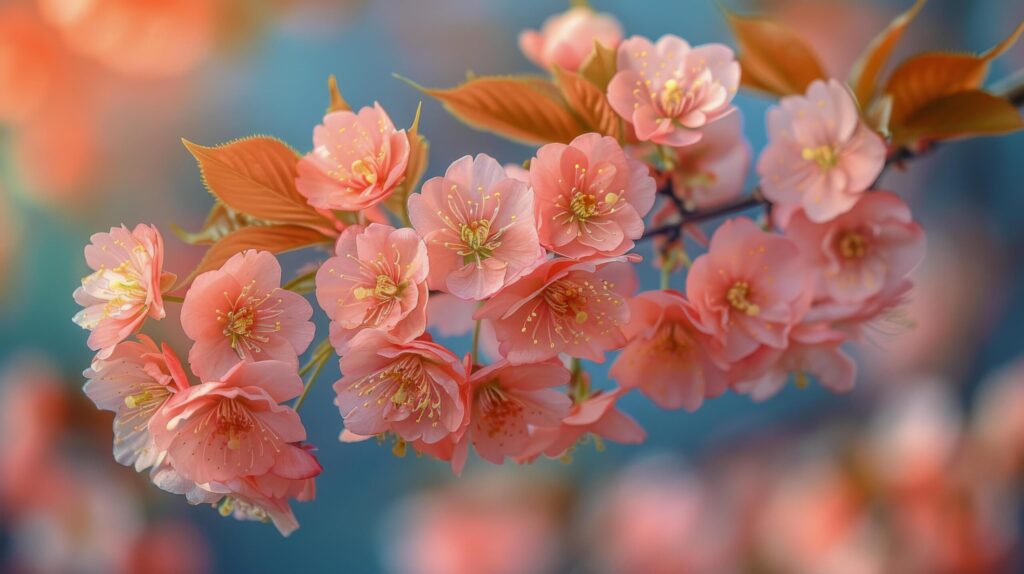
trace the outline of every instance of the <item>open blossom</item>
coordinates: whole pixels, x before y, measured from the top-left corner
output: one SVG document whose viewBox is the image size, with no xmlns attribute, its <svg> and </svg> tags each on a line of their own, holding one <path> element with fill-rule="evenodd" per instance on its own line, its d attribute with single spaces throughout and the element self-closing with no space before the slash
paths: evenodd
<svg viewBox="0 0 1024 574">
<path fill-rule="evenodd" d="M 430 261 L 428 283 L 431 288 L 449 292 L 463 299 L 483 300 L 517 279 L 543 257 L 534 220 L 533 193 L 526 184 L 507 175 L 505 170 L 494 158 L 481 154 L 475 157 L 467 156 L 455 161 L 447 170 L 444 177 L 434 177 L 423 185 L 421 193 L 411 195 L 408 202 L 411 222 L 426 244 Z"/>
<path fill-rule="evenodd" d="M 329 259 L 321 266 L 316 277 L 316 296 L 320 305 L 331 319 L 330 340 L 337 350 L 344 349 L 355 335 L 369 329 L 386 331 L 390 336 L 401 341 L 410 341 L 423 333 L 426 327 L 426 308 L 428 297 L 427 279 L 429 270 L 426 246 L 413 229 L 397 229 L 383 224 L 372 224 L 367 227 L 351 226 L 343 232 L 336 246 L 336 256 Z"/>
<path fill-rule="evenodd" d="M 397 131 L 391 119 L 378 103 L 371 107 L 364 107 L 357 113 L 350 111 L 331 112 L 324 117 L 324 123 L 313 130 L 314 150 L 299 161 L 296 185 L 299 192 L 307 198 L 312 206 L 323 209 L 357 211 L 371 207 L 385 200 L 403 180 L 409 157 L 410 149 L 405 129 Z"/>
<path fill-rule="evenodd" d="M 531 461 L 541 454 L 553 458 L 565 455 L 586 435 L 593 435 L 598 440 L 604 439 L 623 444 L 639 444 L 645 440 L 647 434 L 633 418 L 619 410 L 616 406 L 617 401 L 627 390 L 619 388 L 609 392 L 599 391 L 573 405 L 568 416 L 563 419 L 560 426 L 556 428 L 540 427 L 532 429 L 530 444 L 521 461 Z"/>
<path fill-rule="evenodd" d="M 671 174 L 674 194 L 690 209 L 704 209 L 714 207 L 737 197 L 741 194 L 751 161 L 752 154 L 751 147 L 744 137 L 742 116 L 738 111 L 707 125 L 701 130 L 702 139 L 694 145 L 676 149 L 672 158 L 674 165 Z"/>
<path fill-rule="evenodd" d="M 493 321 L 501 354 L 513 364 L 535 363 L 555 357 L 562 353 L 599 362 L 603 361 L 605 351 L 619 348 L 627 342 L 620 328 L 629 320 L 629 309 L 626 299 L 636 288 L 636 277 L 630 265 L 621 259 L 581 262 L 568 259 L 554 259 L 546 262 L 525 277 L 501 291 L 478 310 L 476 317 Z"/>
<path fill-rule="evenodd" d="M 523 455 L 530 444 L 529 428 L 534 427 L 557 428 L 568 414 L 572 403 L 566 394 L 552 388 L 568 384 L 571 374 L 559 360 L 553 359 L 544 362 L 514 366 L 504 360 L 486 367 L 473 374 L 470 380 L 471 392 L 471 420 L 466 436 L 480 457 L 495 464 L 502 464 L 505 457 L 515 458 Z"/>
<path fill-rule="evenodd" d="M 219 270 L 210 271 L 197 276 L 185 297 L 181 313 L 182 327 L 187 336 L 195 342 L 189 354 L 189 362 L 194 372 L 204 381 L 219 378 L 239 361 L 278 360 L 297 366 L 298 356 L 306 350 L 315 333 L 315 325 L 311 322 L 312 308 L 303 296 L 281 288 L 281 268 L 276 258 L 268 251 L 247 250 L 231 257 Z"/>
<path fill-rule="evenodd" d="M 320 472 L 319 464 L 306 450 L 294 444 L 306 439 L 306 432 L 298 415 L 291 407 L 279 404 L 295 397 L 302 391 L 302 382 L 292 365 L 280 361 L 239 362 L 220 379 L 193 386 L 175 395 L 150 421 L 150 430 L 158 448 L 166 451 L 172 466 L 182 477 L 201 485 L 212 482 L 225 482 L 249 476 L 259 476 L 272 471 L 279 476 L 292 479 L 310 478 Z"/>
<path fill-rule="evenodd" d="M 913 220 L 909 207 L 895 194 L 881 191 L 863 195 L 851 210 L 826 223 L 815 224 L 803 213 L 797 213 L 791 218 L 785 234 L 801 247 L 803 256 L 816 271 L 818 296 L 829 299 L 838 304 L 857 304 L 898 287 L 924 258 L 925 240 L 923 229 Z"/>
<path fill-rule="evenodd" d="M 465 365 L 449 350 L 427 339 L 416 340 L 406 343 L 397 342 L 380 331 L 366 331 L 354 339 L 349 350 L 340 360 L 342 378 L 333 385 L 338 397 L 335 401 L 341 412 L 346 430 L 359 435 L 368 436 L 390 431 L 409 442 L 420 440 L 428 444 L 436 443 L 463 428 L 468 419 L 467 393 L 468 377 Z"/>
<path fill-rule="evenodd" d="M 799 249 L 793 242 L 779 235 L 764 232 L 750 219 L 740 218 L 724 222 L 712 236 L 709 251 L 696 259 L 687 277 L 687 296 L 690 302 L 695 327 L 713 337 L 709 348 L 719 362 L 734 367 L 734 363 L 754 356 L 758 350 L 782 350 L 787 346 L 790 331 L 803 317 L 810 305 L 813 285 L 810 274 L 799 258 Z"/>
<path fill-rule="evenodd" d="M 571 257 L 580 258 L 596 255 L 622 255 L 634 247 L 634 240 L 640 238 L 644 229 L 643 217 L 652 209 L 656 193 L 655 183 L 644 163 L 629 158 L 615 139 L 595 133 L 579 135 L 568 145 L 556 143 L 548 144 L 540 148 L 530 166 L 530 178 L 535 194 L 537 224 L 542 244 L 553 251 Z"/>
<path fill-rule="evenodd" d="M 155 446 L 149 428 L 150 419 L 175 394 L 189 389 L 189 382 L 178 358 L 166 344 L 159 348 L 152 339 L 139 334 L 139 342 L 127 341 L 118 344 L 108 358 L 99 360 L 83 374 L 88 380 L 82 391 L 100 408 L 116 413 L 113 424 L 114 436 L 114 458 L 121 464 L 134 466 L 139 471 L 150 467 L 157 462 L 160 452 Z"/>
<path fill-rule="evenodd" d="M 574 7 L 563 13 L 550 17 L 545 21 L 541 30 L 524 30 L 519 37 L 519 46 L 524 55 L 539 67 L 550 70 L 555 66 L 567 71 L 576 72 L 594 52 L 596 42 L 612 49 L 616 48 L 621 41 L 623 35 L 621 25 L 611 14 L 597 13 L 588 7 Z"/>
<path fill-rule="evenodd" d="M 886 148 L 884 141 L 861 120 L 856 104 L 848 89 L 836 80 L 818 81 L 811 83 L 805 96 L 787 96 L 768 112 L 767 123 L 769 142 L 758 161 L 757 169 L 765 196 L 781 208 L 779 223 L 785 228 L 790 212 L 802 208 L 811 221 L 819 223 L 827 221 L 850 210 L 864 191 L 868 189 L 880 173 L 885 164 Z"/>
<path fill-rule="evenodd" d="M 76 324 L 92 331 L 88 339 L 89 348 L 98 352 L 98 358 L 108 357 L 117 344 L 139 330 L 148 316 L 158 320 L 165 316 L 162 293 L 173 285 L 176 275 L 163 272 L 163 240 L 156 227 L 140 224 L 130 231 L 125 226 L 112 228 L 109 233 L 96 233 L 91 238 L 91 244 L 84 248 L 86 262 L 94 272 L 82 279 L 82 285 L 74 293 L 75 302 L 84 307 L 73 319 Z"/>
<path fill-rule="evenodd" d="M 633 125 L 637 139 L 675 147 L 691 145 L 702 139 L 700 128 L 732 112 L 731 102 L 739 86 L 740 68 L 731 49 L 721 44 L 709 44 L 692 48 L 685 40 L 673 35 L 666 35 L 653 44 L 646 38 L 635 36 L 623 42 L 618 49 L 618 71 L 608 86 L 608 98 L 613 110 Z"/>
<path fill-rule="evenodd" d="M 630 320 L 622 329 L 629 341 L 610 369 L 609 375 L 625 389 L 637 388 L 662 408 L 671 409 L 683 408 L 694 412 L 705 399 L 720 395 L 726 389 L 726 375 L 711 358 L 706 348 L 708 336 L 695 328 L 686 310 L 688 303 L 682 295 L 674 291 L 652 291 L 639 294 L 630 300 Z"/>
<path fill-rule="evenodd" d="M 808 378 L 812 377 L 823 386 L 835 392 L 847 392 L 853 388 L 856 377 L 856 363 L 840 347 L 847 339 L 846 334 L 813 324 L 800 324 L 791 331 L 789 344 L 782 353 L 770 348 L 764 348 L 758 354 L 770 358 L 770 366 L 751 378 L 738 377 L 729 383 L 736 392 L 748 395 L 756 401 L 762 401 L 772 397 L 783 388 L 791 375 L 795 376 L 796 384 L 801 387 L 808 384 Z"/>
</svg>

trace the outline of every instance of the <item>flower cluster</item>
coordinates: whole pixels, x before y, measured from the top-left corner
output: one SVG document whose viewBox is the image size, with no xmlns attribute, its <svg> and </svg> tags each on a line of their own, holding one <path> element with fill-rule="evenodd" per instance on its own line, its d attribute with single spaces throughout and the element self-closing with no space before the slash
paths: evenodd
<svg viewBox="0 0 1024 574">
<path fill-rule="evenodd" d="M 313 478 L 320 472 L 295 409 L 281 403 L 306 393 L 335 351 L 342 376 L 333 385 L 346 443 L 373 437 L 447 462 L 460 474 L 471 449 L 488 462 L 530 462 L 542 456 L 567 459 L 581 441 L 639 443 L 645 431 L 617 405 L 634 388 L 663 408 L 692 410 L 730 390 L 762 401 L 779 391 L 792 376 L 800 387 L 812 377 L 834 392 L 852 388 L 856 367 L 844 350 L 904 303 L 911 289 L 910 274 L 924 257 L 924 235 L 904 201 L 877 185 L 891 154 L 907 148 L 890 146 L 860 108 L 854 92 L 836 79 L 820 78 L 787 95 L 766 114 L 770 140 L 755 164 L 760 184 L 746 204 L 737 202 L 753 158 L 734 101 L 742 76 L 732 49 L 720 44 L 692 46 L 677 36 L 625 39 L 613 18 L 579 7 L 522 36 L 523 51 L 558 81 L 474 78 L 454 90 L 426 90 L 472 124 L 541 142 L 524 165 L 504 165 L 484 154 L 463 157 L 420 185 L 429 150 L 416 121 L 401 130 L 379 104 L 353 111 L 331 79 L 331 108 L 313 134 L 313 150 L 301 157 L 277 139 L 252 137 L 211 149 L 188 143 L 217 202 L 203 230 L 184 238 L 211 247 L 199 267 L 182 285 L 181 328 L 194 343 L 187 356 L 195 385 L 170 349 L 136 333 L 147 318 L 161 319 L 174 278 L 162 270 L 163 247 L 156 229 L 145 226 L 96 235 L 85 253 L 93 270 L 74 297 L 86 308 L 76 318 L 97 353 L 86 390 L 100 407 L 117 412 L 115 455 L 120 462 L 151 469 L 157 485 L 243 518 L 271 518 L 283 532 L 295 527 L 287 500 L 313 498 Z M 329 250 L 325 260 L 282 285 L 281 268 L 272 253 L 304 248 Z M 638 242 L 651 239 L 663 278 L 661 289 L 640 291 Z M 310 294 L 330 319 L 330 328 L 301 369 L 298 360 L 314 340 Z M 431 327 L 446 337 L 472 335 L 472 351 L 461 357 L 427 331 Z M 608 358 L 615 386 L 596 384 L 587 368 Z M 739 210 L 764 210 L 726 220 L 713 231 L 698 224 Z M 488 95 L 517 101 L 507 106 L 482 105 Z M 674 273 L 684 271 L 685 289 L 670 289 Z M 543 109 L 543 122 L 520 112 Z M 514 117 L 488 118 L 491 108 Z M 706 252 L 692 255 L 690 239 Z"/>
</svg>

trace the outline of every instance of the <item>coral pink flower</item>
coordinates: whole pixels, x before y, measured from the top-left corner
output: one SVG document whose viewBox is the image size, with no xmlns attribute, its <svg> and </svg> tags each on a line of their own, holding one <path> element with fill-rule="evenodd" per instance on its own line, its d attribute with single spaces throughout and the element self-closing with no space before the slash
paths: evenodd
<svg viewBox="0 0 1024 574">
<path fill-rule="evenodd" d="M 91 238 L 91 244 L 85 247 L 85 259 L 94 273 L 82 279 L 82 286 L 74 292 L 75 301 L 84 307 L 73 319 L 76 324 L 92 331 L 88 340 L 89 348 L 98 352 L 98 358 L 108 357 L 117 344 L 139 330 L 147 316 L 159 320 L 165 316 L 162 291 L 170 288 L 175 280 L 174 274 L 163 272 L 163 243 L 161 235 L 155 227 L 139 224 L 131 232 L 125 226 L 112 228 L 109 233 L 96 233 Z"/>
<path fill-rule="evenodd" d="M 306 439 L 306 432 L 297 413 L 292 408 L 278 404 L 295 397 L 302 391 L 302 382 L 292 365 L 281 361 L 239 362 L 217 381 L 203 383 L 176 394 L 150 421 L 150 430 L 158 448 L 166 450 L 172 466 L 184 478 L 198 483 L 223 482 L 245 477 L 262 475 L 272 471 L 283 478 L 296 479 L 310 478 L 320 472 L 319 463 L 305 450 L 293 444 Z"/>
<path fill-rule="evenodd" d="M 629 342 L 610 369 L 609 375 L 625 389 L 637 388 L 662 408 L 671 409 L 684 408 L 691 412 L 699 408 L 705 397 L 710 398 L 720 395 L 726 388 L 726 374 L 712 361 L 707 349 L 707 335 L 694 328 L 686 311 L 688 303 L 682 295 L 674 291 L 650 291 L 638 295 L 630 300 L 630 321 L 622 328 Z"/>
<path fill-rule="evenodd" d="M 504 168 L 494 158 L 481 154 L 475 157 L 465 156 L 451 164 L 443 177 L 432 178 L 423 185 L 421 193 L 411 195 L 408 202 L 410 222 L 426 243 L 430 262 L 428 283 L 431 288 L 449 292 L 463 299 L 483 300 L 518 278 L 543 258 L 534 221 L 533 194 L 525 183 L 507 176 Z"/>
<path fill-rule="evenodd" d="M 752 153 L 750 145 L 743 136 L 743 123 L 741 114 L 737 111 L 707 125 L 701 130 L 702 139 L 694 145 L 676 149 L 673 157 L 674 167 L 671 173 L 674 192 L 690 210 L 714 207 L 737 197 L 741 194 L 751 161 Z"/>
<path fill-rule="evenodd" d="M 330 258 L 321 267 L 316 276 L 316 296 L 320 305 L 331 319 L 330 338 L 333 345 L 341 352 L 355 335 L 367 329 L 381 330 L 398 340 L 406 342 L 416 338 L 424 332 L 426 325 L 426 307 L 428 299 L 427 279 L 429 271 L 427 248 L 413 229 L 396 229 L 382 224 L 372 224 L 367 227 L 354 226 L 346 229 L 338 240 L 335 257 Z"/>
<path fill-rule="evenodd" d="M 637 138 L 659 144 L 677 147 L 690 145 L 702 140 L 701 128 L 733 111 L 730 104 L 739 86 L 740 68 L 730 48 L 719 44 L 710 44 L 691 48 L 687 42 L 675 35 L 666 35 L 653 44 L 646 38 L 635 36 L 623 42 L 618 49 L 618 71 L 608 86 L 608 100 L 614 110 L 633 125 Z"/>
<path fill-rule="evenodd" d="M 574 7 L 563 13 L 550 17 L 545 21 L 541 30 L 524 30 L 519 37 L 519 46 L 524 55 L 539 67 L 550 70 L 556 66 L 567 71 L 576 72 L 592 54 L 597 42 L 608 48 L 615 49 L 621 41 L 623 33 L 620 23 L 610 14 L 595 12 L 587 7 Z"/>
<path fill-rule="evenodd" d="M 603 361 L 605 351 L 620 348 L 626 341 L 621 328 L 629 319 L 629 308 L 625 300 L 636 288 L 636 278 L 631 266 L 620 260 L 581 262 L 565 259 L 547 261 L 525 277 L 501 291 L 478 310 L 476 317 L 493 321 L 501 352 L 512 364 L 535 363 L 555 357 L 562 353 L 599 362 Z"/>
<path fill-rule="evenodd" d="M 239 520 L 247 520 L 263 522 L 271 521 L 283 536 L 289 536 L 299 525 L 290 506 L 291 498 L 301 502 L 312 501 L 315 497 L 315 476 L 320 474 L 322 468 L 310 452 L 310 445 L 288 446 L 301 452 L 315 465 L 315 471 L 311 476 L 300 478 L 279 474 L 277 466 L 265 474 L 232 480 L 224 484 L 215 483 L 208 486 L 215 492 L 226 494 L 217 505 L 219 513 L 224 516 L 230 515 Z"/>
<path fill-rule="evenodd" d="M 623 444 L 640 444 L 646 439 L 646 433 L 633 418 L 618 410 L 615 404 L 627 390 L 619 388 L 609 392 L 598 391 L 582 401 L 574 404 L 569 414 L 558 428 L 541 427 L 532 429 L 530 445 L 520 461 L 529 461 L 541 454 L 553 458 L 565 455 L 586 435 L 593 435 L 596 440 L 604 439 Z"/>
<path fill-rule="evenodd" d="M 593 255 L 621 255 L 633 248 L 635 239 L 640 238 L 644 230 L 643 218 L 653 206 L 656 192 L 655 183 L 644 163 L 628 158 L 614 138 L 588 133 L 577 137 L 568 145 L 553 143 L 540 148 L 530 167 L 530 177 L 535 195 L 536 213 L 541 242 L 545 247 L 569 257 L 581 258 Z"/>
<path fill-rule="evenodd" d="M 364 107 L 357 113 L 350 111 L 338 111 L 327 114 L 323 123 L 314 129 L 314 150 L 299 161 L 296 184 L 299 192 L 307 198 L 312 206 L 323 209 L 351 211 L 360 211 L 384 201 L 404 179 L 410 151 L 406 130 L 397 131 L 390 118 L 378 103 L 373 107 Z"/>
<path fill-rule="evenodd" d="M 149 420 L 174 394 L 187 390 L 190 384 L 179 360 L 169 346 L 158 347 L 153 340 L 143 335 L 139 335 L 139 342 L 127 341 L 117 345 L 110 357 L 96 361 L 84 374 L 88 380 L 82 391 L 101 409 L 114 412 L 114 457 L 120 464 L 134 465 L 138 472 L 157 463 L 160 452 L 155 446 L 149 429 Z"/>
<path fill-rule="evenodd" d="M 818 294 L 841 304 L 860 303 L 907 280 L 908 276 L 924 258 L 925 240 L 923 230 L 913 221 L 910 209 L 898 196 L 888 192 L 872 192 L 861 197 L 851 210 L 824 224 L 814 224 L 803 212 L 793 215 L 785 234 L 800 246 L 804 257 L 818 274 Z"/>
<path fill-rule="evenodd" d="M 810 304 L 813 285 L 809 271 L 799 259 L 799 249 L 793 242 L 781 236 L 764 232 L 749 219 L 739 218 L 727 221 L 718 228 L 711 239 L 709 251 L 696 259 L 687 277 L 687 292 L 695 327 L 713 337 L 709 348 L 719 362 L 729 365 L 749 357 L 764 347 L 779 350 L 787 347 L 790 329 L 802 319 Z"/>
<path fill-rule="evenodd" d="M 367 331 L 353 339 L 349 351 L 341 358 L 340 367 L 344 376 L 333 385 L 337 395 L 336 402 L 341 412 L 347 430 L 358 435 L 368 436 L 390 431 L 409 442 L 420 440 L 430 445 L 461 429 L 468 420 L 468 378 L 465 365 L 449 350 L 425 338 L 401 344 L 380 331 Z"/>
<path fill-rule="evenodd" d="M 182 329 L 195 342 L 189 354 L 189 361 L 194 372 L 204 381 L 218 379 L 239 361 L 278 360 L 297 366 L 298 356 L 306 350 L 315 333 L 315 327 L 311 321 L 312 307 L 303 296 L 281 288 L 281 268 L 276 258 L 268 251 L 247 250 L 232 257 L 218 270 L 206 272 L 196 277 L 185 297 L 181 312 Z"/>
<path fill-rule="evenodd" d="M 771 363 L 756 376 L 746 379 L 742 373 L 729 384 L 736 392 L 749 395 L 754 401 L 763 401 L 773 396 L 784 387 L 792 374 L 799 388 L 808 385 L 808 377 L 812 377 L 828 389 L 838 393 L 852 391 L 856 378 L 856 363 L 839 347 L 847 338 L 845 334 L 815 325 L 802 325 L 792 330 L 788 347 L 782 352 L 767 346 L 757 353 L 758 357 L 753 363 Z"/>
<path fill-rule="evenodd" d="M 551 388 L 568 384 L 571 374 L 559 360 L 552 359 L 545 362 L 513 366 L 506 361 L 497 362 L 474 373 L 470 380 L 472 397 L 470 423 L 466 436 L 482 459 L 501 465 L 505 457 L 515 458 L 523 455 L 530 444 L 529 427 L 558 428 L 563 418 L 567 416 L 572 403 L 566 394 Z"/>
<path fill-rule="evenodd" d="M 767 122 L 769 142 L 758 161 L 757 169 L 765 196 L 784 209 L 778 223 L 787 226 L 787 213 L 801 207 L 811 221 L 819 223 L 827 221 L 851 209 L 862 192 L 869 188 L 884 166 L 887 148 L 882 138 L 861 121 L 853 96 L 839 81 L 831 80 L 826 83 L 819 80 L 809 86 L 806 96 L 789 96 L 782 99 L 780 105 L 768 111 Z"/>
</svg>

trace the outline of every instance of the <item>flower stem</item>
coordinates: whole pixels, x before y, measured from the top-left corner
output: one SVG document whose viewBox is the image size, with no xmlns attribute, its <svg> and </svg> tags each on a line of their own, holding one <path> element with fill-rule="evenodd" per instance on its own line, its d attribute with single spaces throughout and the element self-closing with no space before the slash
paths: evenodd
<svg viewBox="0 0 1024 574">
<path fill-rule="evenodd" d="M 660 280 L 660 290 L 666 290 L 669 288 L 671 271 L 671 261 L 667 261 L 662 264 L 660 271 L 661 271 Z"/>
<path fill-rule="evenodd" d="M 301 294 L 310 293 L 315 290 L 315 278 L 318 270 L 314 270 L 296 277 L 285 284 L 281 289 L 289 290 Z"/>
<path fill-rule="evenodd" d="M 304 402 L 315 381 L 323 368 L 331 357 L 331 348 L 329 340 L 325 339 L 318 345 L 314 351 L 310 361 L 299 370 L 299 375 L 303 376 L 312 369 L 312 373 L 306 382 L 302 392 L 293 405 L 294 410 L 298 411 Z"/>
<path fill-rule="evenodd" d="M 182 303 L 184 302 L 184 297 L 175 295 L 163 294 L 162 297 L 163 301 L 167 302 Z"/>
<path fill-rule="evenodd" d="M 478 364 L 479 350 L 479 343 L 482 321 L 478 319 L 476 320 L 473 332 L 472 339 L 471 358 L 473 365 Z"/>
</svg>

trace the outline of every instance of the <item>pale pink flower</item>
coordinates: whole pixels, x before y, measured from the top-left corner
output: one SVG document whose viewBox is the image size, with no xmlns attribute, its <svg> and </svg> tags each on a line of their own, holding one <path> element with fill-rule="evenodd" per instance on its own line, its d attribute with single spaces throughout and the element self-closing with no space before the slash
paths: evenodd
<svg viewBox="0 0 1024 574">
<path fill-rule="evenodd" d="M 704 209 L 716 206 L 738 197 L 742 193 L 752 158 L 752 149 L 744 137 L 742 115 L 737 111 L 707 125 L 701 129 L 702 137 L 695 145 L 674 149 L 671 176 L 673 193 L 690 209 Z"/>
<path fill-rule="evenodd" d="M 711 358 L 707 349 L 708 336 L 694 327 L 686 310 L 688 303 L 680 293 L 673 291 L 650 291 L 639 294 L 630 300 L 630 320 L 622 329 L 629 341 L 610 369 L 609 376 L 614 379 L 625 389 L 637 388 L 662 408 L 671 409 L 683 408 L 692 412 L 699 408 L 705 398 L 712 398 L 724 392 L 727 382 L 725 374 Z"/>
<path fill-rule="evenodd" d="M 646 165 L 628 157 L 615 139 L 595 133 L 579 135 L 568 145 L 556 143 L 548 144 L 540 148 L 530 166 L 530 179 L 535 194 L 536 216 L 541 243 L 551 250 L 570 257 L 580 258 L 596 255 L 621 255 L 633 248 L 635 240 L 642 236 L 644 228 L 643 218 L 653 206 L 656 193 L 655 183 Z"/>
<path fill-rule="evenodd" d="M 546 262 L 526 276 L 498 293 L 478 310 L 476 317 L 493 321 L 501 354 L 513 364 L 533 363 L 543 361 L 563 353 L 602 363 L 604 352 L 622 347 L 626 341 L 621 328 L 629 319 L 629 309 L 626 299 L 636 288 L 636 278 L 632 267 L 624 261 L 614 259 L 584 262 L 567 259 L 554 259 Z"/>
<path fill-rule="evenodd" d="M 215 380 L 240 361 L 278 360 L 297 366 L 298 356 L 307 349 L 315 333 L 315 325 L 311 322 L 312 306 L 300 295 L 281 288 L 281 268 L 276 258 L 268 251 L 247 250 L 231 257 L 220 269 L 200 274 L 194 281 L 185 296 L 181 312 L 181 322 L 184 332 L 194 343 L 189 354 L 190 366 L 202 381 Z"/>
<path fill-rule="evenodd" d="M 421 193 L 411 195 L 408 201 L 409 215 L 412 225 L 426 243 L 430 264 L 428 283 L 431 288 L 449 292 L 463 299 L 483 300 L 518 278 L 543 258 L 534 221 L 534 196 L 527 184 L 506 175 L 505 170 L 494 158 L 481 154 L 475 157 L 465 156 L 451 164 L 443 177 L 432 178 L 423 185 Z"/>
<path fill-rule="evenodd" d="M 513 366 L 505 360 L 480 369 L 471 376 L 471 421 L 465 436 L 482 459 L 501 465 L 505 457 L 516 458 L 523 455 L 530 446 L 529 429 L 538 427 L 557 428 L 569 412 L 572 402 L 566 394 L 552 388 L 568 384 L 571 374 L 559 360 L 553 359 L 543 362 Z"/>
<path fill-rule="evenodd" d="M 223 484 L 214 483 L 207 486 L 217 493 L 226 495 L 215 505 L 222 516 L 232 516 L 236 519 L 263 522 L 271 521 L 283 536 L 289 536 L 299 525 L 290 506 L 291 498 L 301 502 L 312 501 L 315 497 L 315 475 L 321 474 L 322 468 L 309 451 L 309 445 L 294 446 L 289 444 L 289 448 L 303 451 L 315 467 L 313 476 L 298 478 L 294 476 L 285 476 L 277 472 L 278 466 L 265 474 L 234 479 Z"/>
<path fill-rule="evenodd" d="M 741 360 L 755 357 L 755 352 L 763 349 L 780 351 L 788 345 L 790 329 L 803 318 L 811 302 L 813 283 L 809 271 L 799 258 L 799 249 L 793 242 L 779 235 L 765 232 L 749 219 L 739 218 L 724 222 L 712 236 L 709 251 L 696 259 L 687 277 L 687 294 L 695 327 L 713 337 L 709 348 L 718 361 L 731 368 Z"/>
<path fill-rule="evenodd" d="M 84 307 L 73 319 L 79 326 L 92 331 L 88 339 L 89 348 L 97 352 L 100 359 L 110 355 L 115 345 L 139 330 L 148 316 L 158 320 L 165 316 L 162 293 L 173 285 L 176 275 L 163 272 L 163 241 L 156 227 L 140 224 L 130 231 L 123 226 L 112 228 L 109 233 L 96 233 L 91 238 L 91 244 L 85 247 L 85 258 L 93 273 L 82 279 L 82 286 L 74 292 L 75 301 Z"/>
<path fill-rule="evenodd" d="M 608 86 L 608 101 L 619 115 L 632 124 L 638 140 L 676 147 L 691 145 L 702 139 L 700 128 L 733 112 L 731 102 L 739 86 L 740 68 L 731 49 L 721 44 L 708 44 L 692 48 L 685 40 L 673 35 L 666 35 L 653 44 L 646 38 L 635 36 L 623 42 L 618 49 L 618 70 Z"/>
<path fill-rule="evenodd" d="M 343 351 L 353 337 L 364 330 L 380 330 L 401 341 L 411 341 L 423 333 L 426 326 L 426 308 L 428 297 L 427 279 L 429 271 L 427 248 L 413 229 L 396 229 L 386 225 L 372 224 L 367 227 L 354 226 L 346 229 L 338 240 L 336 254 L 322 265 L 316 276 L 316 296 L 320 305 L 331 319 L 330 340 L 337 350 Z"/>
<path fill-rule="evenodd" d="M 364 107 L 357 112 L 339 111 L 328 113 L 321 124 L 314 129 L 314 150 L 299 161 L 296 185 L 299 192 L 309 200 L 310 205 L 321 209 L 351 211 L 360 211 L 384 201 L 404 179 L 410 151 L 406 130 L 396 130 L 389 116 L 380 105 L 375 103 L 373 107 Z"/>
<path fill-rule="evenodd" d="M 465 366 L 452 352 L 428 339 L 399 343 L 380 331 L 366 331 L 351 341 L 350 350 L 341 357 L 340 366 L 343 376 L 333 387 L 337 394 L 336 403 L 341 412 L 346 429 L 358 435 L 368 436 L 390 431 L 409 442 L 420 440 L 430 445 L 463 428 L 468 421 L 468 377 Z"/>
<path fill-rule="evenodd" d="M 870 187 L 885 165 L 886 147 L 884 141 L 861 120 L 856 103 L 847 88 L 836 80 L 823 81 L 817 80 L 809 86 L 806 96 L 786 96 L 767 114 L 768 145 L 759 157 L 757 169 L 765 196 L 783 209 L 776 219 L 784 228 L 788 223 L 787 215 L 801 207 L 811 221 L 819 223 L 830 220 L 852 208 L 861 194 Z"/>
<path fill-rule="evenodd" d="M 568 454 L 573 447 L 585 437 L 592 435 L 600 448 L 600 441 L 604 439 L 623 444 L 640 444 L 646 439 L 646 433 L 633 418 L 619 410 L 616 406 L 618 400 L 627 390 L 619 388 L 609 392 L 599 391 L 573 405 L 568 416 L 563 419 L 558 428 L 538 427 L 531 430 L 530 444 L 520 461 L 531 461 L 541 454 L 551 458 L 557 458 Z"/>
<path fill-rule="evenodd" d="M 540 68 L 551 70 L 556 66 L 564 71 L 576 72 L 594 52 L 596 42 L 608 48 L 615 49 L 621 41 L 623 34 L 621 25 L 615 17 L 606 13 L 598 13 L 587 7 L 576 6 L 563 13 L 547 18 L 540 31 L 529 29 L 522 32 L 519 36 L 519 46 L 524 55 Z"/>
<path fill-rule="evenodd" d="M 808 385 L 808 378 L 812 377 L 826 388 L 838 393 L 852 391 L 856 378 L 856 363 L 840 347 L 847 339 L 846 334 L 817 325 L 800 324 L 791 331 L 789 342 L 785 350 L 781 351 L 767 346 L 756 352 L 748 363 L 763 365 L 759 373 L 752 377 L 740 371 L 729 384 L 736 392 L 749 395 L 755 401 L 767 400 L 781 390 L 793 374 L 798 388 Z"/>
<path fill-rule="evenodd" d="M 816 273 L 818 295 L 842 304 L 863 302 L 907 280 L 908 276 L 924 258 L 925 244 L 924 231 L 913 220 L 909 207 L 895 194 L 879 191 L 863 195 L 851 210 L 824 224 L 814 224 L 803 212 L 793 215 L 785 234 L 800 246 L 803 256 Z"/>
<path fill-rule="evenodd" d="M 239 362 L 218 380 L 190 387 L 185 391 L 177 393 L 150 421 L 150 429 L 158 449 L 166 450 L 172 466 L 182 477 L 198 484 L 221 482 L 273 472 L 279 476 L 291 479 L 311 478 L 320 472 L 319 464 L 306 450 L 293 444 L 305 440 L 306 432 L 298 415 L 293 409 L 279 403 L 296 397 L 302 390 L 302 382 L 292 365 L 281 361 Z"/>
<path fill-rule="evenodd" d="M 98 360 L 83 374 L 88 380 L 82 391 L 101 409 L 114 412 L 114 457 L 120 464 L 133 465 L 139 472 L 155 464 L 161 453 L 155 446 L 149 428 L 150 419 L 174 394 L 187 390 L 189 383 L 181 363 L 170 347 L 164 344 L 159 348 L 152 339 L 139 334 L 139 342 L 127 341 L 118 344 L 108 358 Z"/>
</svg>

